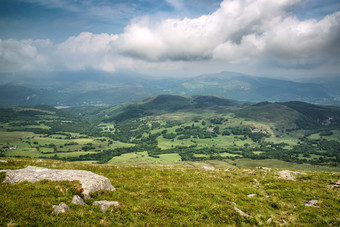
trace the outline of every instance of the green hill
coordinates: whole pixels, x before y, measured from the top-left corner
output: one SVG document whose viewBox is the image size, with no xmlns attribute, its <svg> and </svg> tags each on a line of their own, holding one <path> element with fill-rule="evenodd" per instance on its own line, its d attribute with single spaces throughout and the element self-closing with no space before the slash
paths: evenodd
<svg viewBox="0 0 340 227">
<path fill-rule="evenodd" d="M 323 106 L 300 102 L 293 102 L 277 103 L 263 102 L 241 109 L 236 112 L 237 116 L 261 122 L 273 123 L 276 127 L 280 128 L 289 129 L 294 129 L 298 128 L 303 129 L 307 129 L 336 128 L 340 126 L 340 108 L 333 106 Z"/>
<path fill-rule="evenodd" d="M 275 125 L 278 128 L 283 129 L 281 128 L 288 129 L 294 129 L 297 127 L 296 122 L 303 115 L 295 110 L 284 105 L 277 103 L 262 102 L 242 109 L 237 111 L 236 114 L 239 118 L 240 117 L 253 120 L 260 122 L 270 123 Z"/>
<path fill-rule="evenodd" d="M 340 210 L 339 189 L 335 184 L 340 177 L 339 173 L 331 173 L 304 171 L 290 173 L 295 181 L 280 178 L 278 169 L 234 168 L 217 168 L 210 170 L 195 167 L 167 166 L 150 167 L 138 166 L 93 165 L 81 163 L 44 160 L 39 162 L 33 159 L 6 159 L 7 163 L 0 162 L 0 169 L 16 169 L 28 166 L 39 166 L 47 168 L 88 170 L 107 177 L 117 190 L 112 192 L 106 191 L 93 192 L 90 199 L 85 199 L 86 205 L 77 205 L 70 203 L 74 194 L 81 194 L 78 182 L 55 182 L 44 180 L 34 183 L 24 182 L 13 185 L 2 182 L 6 173 L 0 172 L 0 226 L 152 226 L 279 226 L 283 225 L 294 226 L 340 226 L 339 216 Z M 98 200 L 118 201 L 121 206 L 117 207 L 112 206 L 104 212 L 91 204 Z M 52 205 L 57 205 L 63 202 L 71 208 L 71 213 L 54 214 Z M 311 200 L 317 200 L 315 206 L 307 206 Z M 243 211 L 247 216 L 240 215 L 239 210 Z"/>
<path fill-rule="evenodd" d="M 152 97 L 139 102 L 129 104 L 125 104 L 121 106 L 115 107 L 110 110 L 103 111 L 107 114 L 109 111 L 109 119 L 106 121 L 123 121 L 129 119 L 147 116 L 164 114 L 165 113 L 171 113 L 181 111 L 209 111 L 226 110 L 233 106 L 237 105 L 236 103 L 226 99 L 220 97 L 214 96 L 198 96 L 186 97 L 171 95 L 159 95 L 161 96 Z"/>
<path fill-rule="evenodd" d="M 281 104 L 286 106 L 299 112 L 301 115 L 296 122 L 299 127 L 305 129 L 310 129 L 322 127 L 327 127 L 331 128 L 340 126 L 340 107 L 332 106 L 323 106 L 306 103 L 300 102 L 286 102 Z"/>
</svg>

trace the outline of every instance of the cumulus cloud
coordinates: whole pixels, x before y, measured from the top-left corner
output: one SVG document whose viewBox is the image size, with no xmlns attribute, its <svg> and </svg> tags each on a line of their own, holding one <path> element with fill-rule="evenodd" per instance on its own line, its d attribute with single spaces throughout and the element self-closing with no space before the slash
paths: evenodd
<svg viewBox="0 0 340 227">
<path fill-rule="evenodd" d="M 19 41 L 11 39 L 7 40 L 0 40 L 0 67 L 2 71 L 11 71 L 32 70 L 40 68 L 41 69 L 47 69 L 49 62 L 49 52 L 53 47 L 53 43 L 49 40 L 23 40 Z"/>
<path fill-rule="evenodd" d="M 61 58 L 61 64 L 65 66 L 67 69 L 71 69 L 76 70 L 90 68 L 102 70 L 107 71 L 115 71 L 115 63 L 113 59 L 114 49 L 114 41 L 118 39 L 118 35 L 112 35 L 104 33 L 100 34 L 93 34 L 88 32 L 84 32 L 76 36 L 70 37 L 64 42 L 58 45 L 56 49 L 56 54 Z"/>
<path fill-rule="evenodd" d="M 165 19 L 158 22 L 146 17 L 131 21 L 122 34 L 95 34 L 84 32 L 59 44 L 54 44 L 48 40 L 0 40 L 0 58 L 1 70 L 36 69 L 47 67 L 51 68 L 82 69 L 92 68 L 111 72 L 119 68 L 128 68 L 139 67 L 154 68 L 161 67 L 165 69 L 181 66 L 187 61 L 191 66 L 193 62 L 212 62 L 217 61 L 229 64 L 259 64 L 274 63 L 283 67 L 295 67 L 314 64 L 320 64 L 328 58 L 333 58 L 334 67 L 338 67 L 338 62 L 340 51 L 338 40 L 340 40 L 340 12 L 333 13 L 321 19 L 302 20 L 293 15 L 290 9 L 303 0 L 224 0 L 215 12 L 195 18 L 173 19 Z M 168 0 L 174 7 L 182 1 Z"/>
<path fill-rule="evenodd" d="M 220 8 L 211 14 L 192 19 L 186 18 L 182 20 L 167 19 L 155 24 L 146 19 L 129 25 L 118 39 L 121 53 L 149 61 L 219 59 L 229 62 L 238 62 L 261 58 L 265 61 L 269 59 L 281 62 L 296 60 L 308 61 L 308 59 L 314 59 L 318 56 L 323 57 L 331 51 L 330 47 L 337 44 L 340 31 L 339 20 L 340 22 L 339 12 L 327 16 L 321 20 L 309 20 L 301 21 L 289 12 L 291 8 L 302 0 L 226 0 L 221 3 Z"/>
<path fill-rule="evenodd" d="M 54 44 L 49 40 L 23 40 L 19 41 L 11 39 L 9 40 L 0 40 L 0 64 L 2 72 L 3 71 L 43 70 L 64 69 L 74 70 L 93 69 L 103 70 L 111 72 L 115 71 L 114 50 L 114 45 L 112 44 L 118 37 L 118 35 L 102 34 L 95 34 L 84 32 L 77 36 L 69 37 L 66 41 L 59 44 Z"/>
</svg>

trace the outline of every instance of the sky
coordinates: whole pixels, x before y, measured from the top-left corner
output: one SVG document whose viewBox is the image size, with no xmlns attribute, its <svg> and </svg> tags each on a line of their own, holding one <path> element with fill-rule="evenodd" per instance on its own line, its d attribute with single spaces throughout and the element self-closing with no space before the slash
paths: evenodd
<svg viewBox="0 0 340 227">
<path fill-rule="evenodd" d="M 340 77 L 340 0 L 334 0 L 0 0 L 0 72 L 11 72 L 95 70 L 113 73 L 123 71 L 129 71 L 156 77 L 186 77 L 215 72 L 230 71 L 276 78 L 288 78 L 293 79 L 331 76 Z"/>
</svg>

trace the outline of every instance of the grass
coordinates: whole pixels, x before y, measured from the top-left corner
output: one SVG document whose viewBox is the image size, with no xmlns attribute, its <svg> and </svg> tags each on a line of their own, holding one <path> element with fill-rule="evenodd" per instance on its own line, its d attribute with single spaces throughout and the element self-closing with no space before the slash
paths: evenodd
<svg viewBox="0 0 340 227">
<path fill-rule="evenodd" d="M 227 162 L 238 167 L 243 168 L 253 168 L 263 166 L 261 167 L 278 168 L 285 168 L 297 170 L 314 171 L 321 171 L 336 172 L 340 172 L 340 167 L 320 166 L 308 164 L 300 164 L 273 159 L 255 160 L 243 158 L 241 159 L 231 160 L 227 160 Z"/>
<path fill-rule="evenodd" d="M 2 131 L 2 129 L 0 129 L 0 145 L 12 144 L 20 142 L 20 139 L 30 137 L 35 136 L 37 135 L 32 132 L 18 131 L 10 132 Z"/>
<path fill-rule="evenodd" d="M 107 163 L 109 164 L 130 165 L 176 165 L 176 162 L 180 162 L 181 161 L 181 157 L 177 153 L 173 154 L 163 154 L 159 155 L 159 158 L 154 158 L 149 156 L 147 152 L 136 152 L 134 153 L 129 153 L 114 157 Z"/>
<path fill-rule="evenodd" d="M 241 156 L 243 155 L 237 154 L 233 154 L 225 152 L 223 153 L 218 154 L 222 157 L 234 157 Z"/>
<path fill-rule="evenodd" d="M 157 138 L 158 146 L 162 149 L 169 149 L 173 147 L 180 146 L 184 146 L 188 147 L 193 145 L 197 145 L 197 148 L 211 147 L 215 147 L 226 148 L 236 146 L 241 146 L 243 147 L 246 143 L 251 145 L 255 143 L 250 139 L 242 140 L 232 135 L 230 136 L 220 136 L 213 138 L 202 139 L 198 138 L 192 138 L 180 140 L 176 139 L 172 140 L 168 139 L 166 139 L 161 136 Z"/>
<path fill-rule="evenodd" d="M 104 150 L 133 146 L 135 145 L 118 141 L 115 141 L 111 144 L 107 143 L 110 139 L 106 137 L 98 137 L 78 138 L 84 136 L 78 133 L 71 133 L 72 139 L 67 139 L 65 135 L 54 134 L 49 136 L 24 131 L 24 132 L 17 131 L 9 132 L 3 131 L 2 132 L 0 128 L 0 146 L 12 146 L 16 145 L 18 149 L 12 150 L 8 150 L 5 152 L 5 156 L 10 157 L 29 157 L 34 158 L 43 157 L 47 158 L 52 157 L 56 155 L 60 158 L 77 157 L 81 155 L 97 152 L 100 152 Z M 87 151 L 85 151 L 81 148 L 89 144 L 92 144 L 94 148 Z M 65 146 L 65 144 L 73 142 L 77 144 Z M 49 146 L 54 144 L 56 151 L 53 148 Z M 52 154 L 43 154 L 48 152 Z"/>
<path fill-rule="evenodd" d="M 179 154 L 175 153 L 171 154 L 163 154 L 159 155 L 160 159 L 165 161 L 172 162 L 177 162 L 181 161 L 181 158 Z"/>
<path fill-rule="evenodd" d="M 320 133 L 313 134 L 307 137 L 310 139 L 320 139 L 320 138 L 328 140 L 336 140 L 336 141 L 340 140 L 340 130 L 333 130 L 331 131 L 333 134 L 329 136 L 320 136 Z"/>
<path fill-rule="evenodd" d="M 48 160 L 39 161 L 30 159 L 6 159 L 9 163 L 0 163 L 0 169 L 7 169 L 22 168 L 28 165 L 39 166 L 50 168 L 73 169 L 87 170 L 108 177 L 117 190 L 113 192 L 100 191 L 92 194 L 92 198 L 86 200 L 87 206 L 74 205 L 70 203 L 73 195 L 77 193 L 77 182 L 58 182 L 42 181 L 35 183 L 24 182 L 16 185 L 0 183 L 0 225 L 39 226 L 145 226 L 153 225 L 160 226 L 276 226 L 282 225 L 283 220 L 290 226 L 339 226 L 340 200 L 338 195 L 339 189 L 332 189 L 327 186 L 340 178 L 340 173 L 310 172 L 300 175 L 295 182 L 278 179 L 278 170 L 243 169 L 234 167 L 225 172 L 223 168 L 217 168 L 213 171 L 206 170 L 196 167 L 165 166 L 161 167 L 97 165 L 81 163 L 72 163 Z M 98 208 L 92 206 L 93 201 L 102 200 L 118 201 L 122 206 L 118 208 L 111 207 L 103 214 Z M 56 215 L 52 213 L 52 205 L 64 202 L 70 206 L 71 213 Z M 305 204 L 312 199 L 318 199 L 320 208 L 306 207 Z M 243 217 L 235 211 L 233 202 L 235 206 L 251 216 Z M 266 224 L 269 217 L 273 220 L 272 224 Z M 0 173 L 0 179 L 4 178 L 4 173 Z M 248 198 L 249 193 L 256 195 Z M 202 162 L 201 165 L 210 165 Z"/>
</svg>

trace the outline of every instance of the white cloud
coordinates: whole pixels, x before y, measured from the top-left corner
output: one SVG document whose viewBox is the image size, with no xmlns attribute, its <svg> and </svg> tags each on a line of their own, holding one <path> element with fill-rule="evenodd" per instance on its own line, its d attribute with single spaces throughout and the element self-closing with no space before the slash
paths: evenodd
<svg viewBox="0 0 340 227">
<path fill-rule="evenodd" d="M 49 51 L 53 46 L 52 42 L 48 40 L 23 40 L 19 41 L 11 39 L 7 40 L 0 40 L 0 65 L 1 71 L 13 71 L 32 70 L 40 68 L 41 69 L 47 69 L 49 62 Z"/>
<path fill-rule="evenodd" d="M 47 70 L 60 69 L 79 70 L 91 68 L 110 72 L 115 71 L 114 52 L 114 45 L 112 44 L 118 37 L 118 35 L 100 34 L 94 34 L 85 32 L 76 36 L 70 37 L 64 42 L 57 45 L 53 44 L 50 40 L 23 40 L 19 41 L 10 39 L 11 40 L 0 40 L 0 61 L 1 71 L 12 71 L 35 70 Z"/>
<path fill-rule="evenodd" d="M 100 34 L 93 34 L 88 32 L 84 32 L 76 36 L 70 37 L 64 42 L 58 45 L 56 49 L 56 54 L 59 58 L 62 65 L 68 69 L 77 70 L 81 69 L 92 68 L 107 71 L 114 71 L 115 69 L 114 63 L 112 55 L 114 54 L 114 41 L 118 39 L 118 35 L 112 35 L 104 33 Z"/>
<path fill-rule="evenodd" d="M 173 70 L 186 69 L 195 65 L 217 65 L 244 64 L 244 66 L 274 64 L 283 68 L 290 67 L 302 67 L 325 62 L 332 58 L 333 68 L 339 69 L 340 46 L 338 42 L 340 38 L 340 12 L 329 15 L 320 20 L 313 19 L 307 20 L 301 20 L 291 14 L 290 9 L 302 0 L 224 0 L 214 13 L 196 18 L 172 19 L 165 19 L 161 21 L 154 21 L 147 17 L 136 19 L 127 26 L 122 34 L 95 34 L 84 32 L 76 36 L 68 38 L 64 43 L 54 44 L 48 40 L 0 40 L 0 65 L 2 71 L 38 69 L 45 68 L 51 69 L 62 68 L 76 70 L 89 68 L 113 72 L 118 68 L 134 69 L 139 71 L 150 70 L 156 73 L 156 69 Z M 175 0 L 170 2 L 175 5 Z"/>
<path fill-rule="evenodd" d="M 155 24 L 145 20 L 130 24 L 118 40 L 121 52 L 135 58 L 139 58 L 149 61 L 218 59 L 222 59 L 231 62 L 249 61 L 260 59 L 280 62 L 304 59 L 302 62 L 315 59 L 316 55 L 323 57 L 330 51 L 329 46 L 335 44 L 340 32 L 339 20 L 340 21 L 339 13 L 332 14 L 319 21 L 315 20 L 301 21 L 289 13 L 291 7 L 297 4 L 302 0 L 226 0 L 221 3 L 220 8 L 210 15 L 206 15 L 193 19 L 184 18 L 183 20 L 167 19 Z"/>
</svg>

